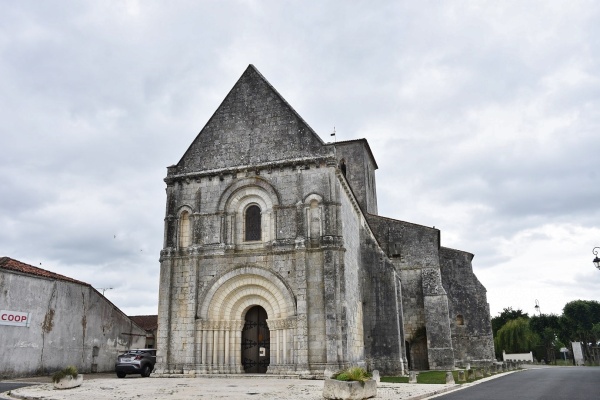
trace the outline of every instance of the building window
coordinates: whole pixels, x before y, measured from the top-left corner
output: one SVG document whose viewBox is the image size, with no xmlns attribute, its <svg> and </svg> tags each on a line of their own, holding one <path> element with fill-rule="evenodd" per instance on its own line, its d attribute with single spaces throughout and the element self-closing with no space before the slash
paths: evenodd
<svg viewBox="0 0 600 400">
<path fill-rule="evenodd" d="M 246 209 L 245 214 L 245 241 L 261 241 L 261 209 L 256 205 L 251 205 Z"/>
<path fill-rule="evenodd" d="M 464 324 L 464 319 L 463 315 L 459 314 L 456 317 L 456 325 L 459 326 L 463 326 Z"/>
<path fill-rule="evenodd" d="M 184 249 L 190 245 L 190 223 L 189 214 L 186 210 L 180 214 L 179 229 L 179 246 Z"/>
</svg>

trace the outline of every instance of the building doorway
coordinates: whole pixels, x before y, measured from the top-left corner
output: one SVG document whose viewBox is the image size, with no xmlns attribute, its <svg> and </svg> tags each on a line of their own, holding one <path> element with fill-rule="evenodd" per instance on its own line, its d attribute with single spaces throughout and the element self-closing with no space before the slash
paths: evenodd
<svg viewBox="0 0 600 400">
<path fill-rule="evenodd" d="M 245 318 L 245 323 L 242 332 L 242 363 L 245 373 L 266 373 L 270 362 L 270 334 L 267 322 L 267 314 L 264 308 L 260 306 L 254 306 L 247 311 Z"/>
</svg>

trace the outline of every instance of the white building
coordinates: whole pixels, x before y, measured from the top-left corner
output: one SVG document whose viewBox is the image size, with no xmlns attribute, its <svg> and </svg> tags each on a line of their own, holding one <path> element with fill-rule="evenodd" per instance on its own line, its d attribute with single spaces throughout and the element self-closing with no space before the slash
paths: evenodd
<svg viewBox="0 0 600 400">
<path fill-rule="evenodd" d="M 89 284 L 5 257 L 0 257 L 0 377 L 19 377 L 31 375 L 45 375 L 70 365 L 76 366 L 80 373 L 113 371 L 117 354 L 128 348 L 145 348 L 146 332 L 138 326 L 119 309 Z"/>
</svg>

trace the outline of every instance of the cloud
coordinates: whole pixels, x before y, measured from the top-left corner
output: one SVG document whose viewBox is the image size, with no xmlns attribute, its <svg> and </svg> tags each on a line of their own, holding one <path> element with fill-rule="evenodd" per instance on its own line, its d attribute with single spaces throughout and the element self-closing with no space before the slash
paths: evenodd
<svg viewBox="0 0 600 400">
<path fill-rule="evenodd" d="M 94 3 L 20 2 L 5 8 L 0 16 L 0 149 L 0 253 L 102 287 L 114 287 L 105 294 L 127 313 L 156 313 L 159 256 L 163 235 L 165 166 L 176 163 L 249 63 L 253 63 L 325 141 L 335 125 L 339 140 L 367 137 L 378 163 L 377 183 L 380 214 L 442 229 L 442 244 L 475 253 L 474 269 L 487 289 L 493 314 L 508 306 L 529 311 L 537 297 L 544 311 L 558 312 L 572 296 L 598 300 L 598 271 L 591 266 L 590 249 L 598 243 L 600 179 L 597 166 L 600 84 L 598 25 L 600 7 L 592 1 L 501 2 L 383 3 L 326 1 L 307 7 L 305 3 L 269 1 L 181 2 L 134 1 Z"/>
</svg>

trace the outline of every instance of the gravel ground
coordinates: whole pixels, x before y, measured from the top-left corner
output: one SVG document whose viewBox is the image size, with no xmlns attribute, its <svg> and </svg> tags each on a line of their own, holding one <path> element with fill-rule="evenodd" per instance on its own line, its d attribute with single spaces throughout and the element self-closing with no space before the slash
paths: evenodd
<svg viewBox="0 0 600 400">
<path fill-rule="evenodd" d="M 135 376 L 119 379 L 113 376 L 96 376 L 84 377 L 84 384 L 77 388 L 62 390 L 55 390 L 51 383 L 43 383 L 39 385 L 26 387 L 12 391 L 10 398 L 56 400 L 77 399 L 94 400 L 157 399 L 175 399 L 179 400 L 196 399 L 281 399 L 322 400 L 323 380 L 313 380 L 264 378 L 251 379 L 247 378 L 142 378 Z M 421 399 L 459 387 L 457 385 L 429 385 L 378 383 L 377 399 Z"/>
</svg>

